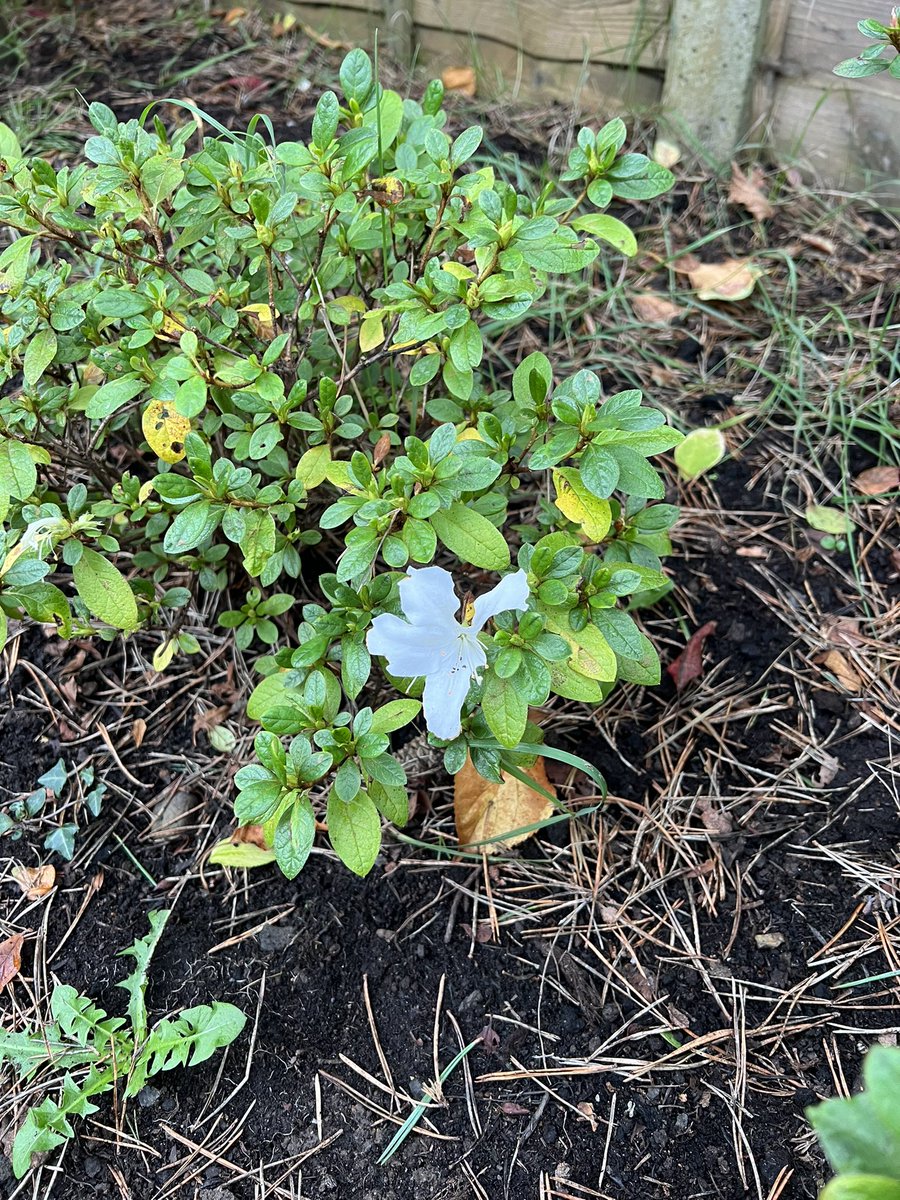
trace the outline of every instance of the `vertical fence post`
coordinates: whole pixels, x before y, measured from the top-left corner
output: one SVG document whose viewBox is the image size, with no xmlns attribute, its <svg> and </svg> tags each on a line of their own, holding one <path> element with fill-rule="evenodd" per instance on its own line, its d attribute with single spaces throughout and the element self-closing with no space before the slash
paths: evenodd
<svg viewBox="0 0 900 1200">
<path fill-rule="evenodd" d="M 747 131 L 747 120 L 757 55 L 767 0 L 673 0 L 663 99 L 664 108 L 678 129 L 716 160 L 727 161 Z"/>
<path fill-rule="evenodd" d="M 400 65 L 408 66 L 412 63 L 414 43 L 414 29 L 413 10 L 414 0 L 383 0 L 384 21 L 383 36 L 384 47 L 390 58 Z"/>
</svg>

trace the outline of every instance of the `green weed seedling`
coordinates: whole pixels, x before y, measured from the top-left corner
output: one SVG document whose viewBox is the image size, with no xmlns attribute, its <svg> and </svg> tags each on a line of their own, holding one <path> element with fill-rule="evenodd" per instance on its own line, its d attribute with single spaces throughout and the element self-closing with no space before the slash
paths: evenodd
<svg viewBox="0 0 900 1200">
<path fill-rule="evenodd" d="M 451 138 L 438 80 L 415 99 L 381 87 L 369 56 L 354 49 L 340 67 L 340 88 L 319 98 L 309 140 L 279 142 L 265 117 L 234 134 L 204 114 L 211 135 L 195 150 L 195 121 L 170 131 L 152 111 L 125 123 L 95 102 L 82 163 L 59 168 L 25 156 L 9 131 L 0 142 L 0 221 L 16 238 L 0 255 L 0 638 L 9 617 L 39 621 L 70 637 L 144 633 L 156 671 L 199 649 L 208 622 L 218 621 L 241 649 L 265 647 L 247 714 L 261 723 L 255 760 L 238 771 L 235 810 L 241 824 L 261 824 L 282 871 L 293 878 L 308 859 L 319 811 L 338 856 L 359 875 L 371 869 L 379 849 L 382 818 L 402 825 L 408 814 L 405 770 L 391 752 L 391 734 L 419 719 L 456 773 L 468 757 L 489 780 L 543 752 L 543 733 L 527 714 L 554 696 L 598 706 L 618 681 L 658 683 L 660 659 L 631 613 L 672 586 L 661 567 L 676 514 L 654 460 L 683 441 L 636 388 L 608 396 L 589 369 L 557 379 L 545 353 L 501 363 L 493 349 L 561 277 L 590 276 L 601 255 L 635 255 L 634 232 L 607 211 L 614 200 L 648 202 L 672 187 L 672 173 L 628 147 L 622 120 L 579 130 L 564 171 L 525 190 L 473 125 Z M 437 604 L 417 605 L 414 592 L 429 583 Z M 429 651 L 417 657 L 403 652 L 398 637 Z M 276 645 L 288 627 L 294 644 Z"/>
<path fill-rule="evenodd" d="M 122 1081 L 126 1098 L 135 1097 L 150 1077 L 175 1067 L 197 1065 L 234 1040 L 244 1027 L 246 1016 L 231 1003 L 215 1002 L 184 1009 L 175 1016 L 149 1025 L 145 997 L 151 959 L 170 915 L 170 909 L 150 912 L 150 932 L 121 953 L 136 960 L 133 972 L 118 985 L 128 993 L 127 1017 L 111 1017 L 72 986 L 56 983 L 50 998 L 52 1021 L 17 1034 L 0 1028 L 0 1063 L 10 1062 L 24 1083 L 40 1074 L 55 1094 L 30 1107 L 12 1145 L 12 1166 L 19 1179 L 29 1170 L 33 1156 L 51 1151 L 75 1135 L 71 1120 L 98 1111 L 92 1099 L 115 1088 Z"/>
<path fill-rule="evenodd" d="M 900 1200 L 900 1048 L 875 1045 L 868 1051 L 863 1068 L 865 1090 L 849 1099 L 832 1099 L 807 1110 L 807 1115 L 836 1174 L 821 1193 L 820 1200 Z"/>
<path fill-rule="evenodd" d="M 49 802 L 54 798 L 64 800 L 64 810 L 74 805 L 76 810 L 83 805 L 92 818 L 99 815 L 107 788 L 104 782 L 95 782 L 94 767 L 89 764 L 76 768 L 70 773 L 62 757 L 36 781 L 38 786 L 28 795 L 14 801 L 0 810 L 0 835 L 6 834 L 13 840 L 18 840 L 33 826 L 37 826 Z M 79 827 L 76 821 L 69 820 L 55 825 L 45 837 L 43 844 L 45 849 L 56 852 L 67 861 L 71 860 L 75 851 L 75 840 Z M 67 794 L 73 792 L 73 783 L 76 795 Z"/>
</svg>

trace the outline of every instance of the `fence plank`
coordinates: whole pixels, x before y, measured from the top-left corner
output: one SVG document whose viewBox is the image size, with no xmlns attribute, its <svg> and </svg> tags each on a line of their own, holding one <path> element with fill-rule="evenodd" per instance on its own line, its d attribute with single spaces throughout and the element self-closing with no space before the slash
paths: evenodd
<svg viewBox="0 0 900 1200">
<path fill-rule="evenodd" d="M 415 22 L 420 29 L 462 34 L 519 50 L 535 59 L 564 63 L 605 63 L 625 66 L 660 67 L 664 59 L 666 27 L 669 5 L 667 0 L 561 0 L 551 3 L 541 0 L 415 0 Z"/>
</svg>

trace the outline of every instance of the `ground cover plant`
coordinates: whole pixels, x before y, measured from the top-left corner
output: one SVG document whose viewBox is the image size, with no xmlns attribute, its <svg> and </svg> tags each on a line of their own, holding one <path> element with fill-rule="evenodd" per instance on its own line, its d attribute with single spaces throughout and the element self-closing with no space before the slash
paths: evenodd
<svg viewBox="0 0 900 1200">
<path fill-rule="evenodd" d="M 900 833 L 890 735 L 898 698 L 893 505 L 897 497 L 895 215 L 867 199 L 807 188 L 791 164 L 743 161 L 728 179 L 679 163 L 671 192 L 607 209 L 635 230 L 638 254 L 600 253 L 586 270 L 551 278 L 522 321 L 480 326 L 500 389 L 529 354 L 545 353 L 559 382 L 586 368 L 600 376 L 604 396 L 637 388 L 682 431 L 707 433 L 717 461 L 690 479 L 669 453 L 654 461 L 682 514 L 663 568 L 673 587 L 660 603 L 634 614 L 666 665 L 659 685 L 620 683 L 600 709 L 558 699 L 543 723 L 545 741 L 590 761 L 610 782 L 605 802 L 590 777 L 548 758 L 545 774 L 568 810 L 522 845 L 489 859 L 457 852 L 452 781 L 415 723 L 392 740 L 409 779 L 413 816 L 405 830 L 390 831 L 366 879 L 342 869 L 322 835 L 297 879 L 210 864 L 212 847 L 229 840 L 235 772 L 251 758 L 257 725 L 244 714 L 265 642 L 241 646 L 211 615 L 254 608 L 242 579 L 182 622 L 201 647 L 153 672 L 161 628 L 141 628 L 123 640 L 68 639 L 13 621 L 0 665 L 0 810 L 22 818 L 0 841 L 0 939 L 24 935 L 15 975 L 0 994 L 3 1028 L 20 1032 L 42 1027 L 56 979 L 119 1013 L 121 965 L 98 952 L 145 936 L 148 909 L 174 909 L 150 971 L 149 1011 L 161 1014 L 222 999 L 247 1013 L 247 1029 L 230 1049 L 193 1068 L 156 1075 L 136 1102 L 108 1092 L 68 1139 L 18 1185 L 4 1156 L 38 1091 L 23 1097 L 10 1066 L 0 1067 L 0 1187 L 70 1200 L 84 1196 L 221 1200 L 298 1195 L 593 1196 L 815 1197 L 831 1174 L 805 1112 L 822 1099 L 859 1093 L 862 1053 L 873 1040 L 892 1046 L 897 1032 L 896 842 Z M 280 141 L 306 141 L 320 93 L 338 91 L 343 49 L 273 18 L 178 5 L 108 3 L 25 22 L 18 70 L 0 78 L 0 114 L 29 152 L 72 167 L 93 130 L 75 87 L 128 120 L 164 96 L 182 97 L 236 131 L 262 111 Z M 482 153 L 531 198 L 563 171 L 579 125 L 599 126 L 598 113 L 445 97 L 449 135 L 483 125 Z M 317 597 L 301 577 L 272 587 L 298 599 L 275 623 L 285 631 Z M 458 591 L 486 597 L 505 572 L 454 569 Z M 70 862 L 42 847 L 48 834 L 77 824 Z M 657 131 L 639 122 L 627 146 L 651 153 Z M 266 860 L 251 827 L 232 849 Z M 98 780 L 107 786 L 99 819 L 83 802 Z M 155 110 L 175 130 L 186 110 Z M 43 803 L 33 816 L 24 803 L 38 790 Z"/>
</svg>

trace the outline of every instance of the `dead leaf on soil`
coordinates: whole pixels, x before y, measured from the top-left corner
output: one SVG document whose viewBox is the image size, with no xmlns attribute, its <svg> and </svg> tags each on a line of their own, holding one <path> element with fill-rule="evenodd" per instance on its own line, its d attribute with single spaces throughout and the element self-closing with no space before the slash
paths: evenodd
<svg viewBox="0 0 900 1200">
<path fill-rule="evenodd" d="M 506 1115 L 530 1115 L 531 1110 L 515 1102 L 503 1102 L 500 1106 L 500 1110 Z"/>
<path fill-rule="evenodd" d="M 136 718 L 133 723 L 132 728 L 132 736 L 135 747 L 139 749 L 144 739 L 147 728 L 147 722 L 142 718 Z"/>
<path fill-rule="evenodd" d="M 855 695 L 859 694 L 862 690 L 862 681 L 858 673 L 844 654 L 837 650 L 831 650 L 818 661 L 834 676 L 843 688 Z"/>
<path fill-rule="evenodd" d="M 237 24 L 248 15 L 247 10 L 241 7 L 233 7 L 224 14 L 222 21 L 224 25 L 230 27 Z"/>
<path fill-rule="evenodd" d="M 468 759 L 455 777 L 454 808 L 457 831 L 461 847 L 479 844 L 478 848 L 487 853 L 498 853 L 526 839 L 531 834 L 525 833 L 500 839 L 502 835 L 536 824 L 551 815 L 554 809 L 549 799 L 508 774 L 501 785 L 484 779 Z M 539 758 L 525 773 L 553 796 L 557 793 L 547 776 L 543 758 Z"/>
<path fill-rule="evenodd" d="M 674 167 L 681 159 L 681 149 L 677 144 L 660 138 L 654 145 L 651 155 L 653 162 L 668 169 Z"/>
<path fill-rule="evenodd" d="M 685 269 L 699 300 L 718 300 L 735 302 L 745 299 L 750 296 L 758 279 L 765 273 L 753 260 L 732 258 L 715 263 L 700 263 Z"/>
<path fill-rule="evenodd" d="M 632 299 L 632 306 L 637 317 L 643 322 L 667 324 L 683 313 L 681 308 L 656 292 L 642 292 L 634 295 Z"/>
<path fill-rule="evenodd" d="M 825 787 L 834 781 L 841 767 L 840 759 L 821 751 L 821 760 L 818 775 L 818 783 L 820 787 Z"/>
<path fill-rule="evenodd" d="M 883 466 L 868 469 L 862 472 L 854 479 L 853 484 L 856 491 L 867 496 L 875 496 L 900 489 L 900 467 L 892 466 Z"/>
<path fill-rule="evenodd" d="M 755 935 L 754 939 L 758 947 L 762 949 L 774 949 L 779 947 L 784 944 L 785 938 L 785 934 L 778 932 L 770 932 Z"/>
<path fill-rule="evenodd" d="M 688 276 L 700 299 L 719 299 L 733 301 L 746 298 L 752 291 L 756 281 L 765 271 L 750 259 L 729 258 L 719 262 L 704 263 L 694 254 L 686 253 L 674 264 L 677 271 Z"/>
<path fill-rule="evenodd" d="M 729 202 L 742 206 L 757 220 L 767 219 L 775 213 L 766 195 L 764 170 L 756 164 L 745 174 L 737 164 L 732 164 L 732 177 L 728 195 Z"/>
<path fill-rule="evenodd" d="M 698 811 L 705 829 L 712 833 L 722 835 L 733 833 L 733 824 L 728 814 L 722 810 L 714 807 L 709 799 L 703 799 L 698 804 Z"/>
<path fill-rule="evenodd" d="M 200 731 L 208 732 L 222 724 L 230 714 L 230 705 L 225 704 L 196 714 L 193 721 L 192 729 L 195 734 Z"/>
<path fill-rule="evenodd" d="M 449 67 L 443 71 L 441 77 L 443 85 L 447 91 L 456 91 L 470 98 L 476 95 L 476 75 L 474 69 L 470 67 Z"/>
<path fill-rule="evenodd" d="M 24 940 L 24 934 L 15 934 L 0 942 L 0 989 L 9 983 L 19 971 L 21 964 L 21 951 Z"/>
<path fill-rule="evenodd" d="M 598 1125 L 597 1119 L 594 1107 L 591 1102 L 584 1101 L 577 1104 L 577 1110 L 585 1120 L 589 1122 L 592 1132 L 596 1132 Z"/>
<path fill-rule="evenodd" d="M 682 690 L 686 685 L 703 674 L 702 650 L 705 639 L 716 631 L 717 625 L 716 621 L 710 621 L 701 626 L 690 638 L 684 649 L 666 668 L 667 672 L 672 678 L 678 691 Z"/>
<path fill-rule="evenodd" d="M 11 878 L 19 885 L 27 900 L 32 901 L 40 899 L 54 888 L 56 873 L 55 869 L 51 864 L 38 867 L 17 866 L 11 873 Z"/>
</svg>

